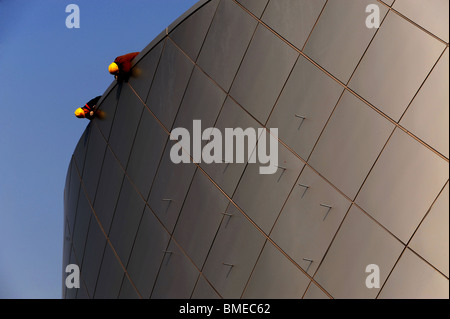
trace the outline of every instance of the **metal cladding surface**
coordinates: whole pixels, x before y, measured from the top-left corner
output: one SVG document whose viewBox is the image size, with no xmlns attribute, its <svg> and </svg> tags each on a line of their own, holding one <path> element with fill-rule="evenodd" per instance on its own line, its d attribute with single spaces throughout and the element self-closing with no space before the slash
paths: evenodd
<svg viewBox="0 0 450 319">
<path fill-rule="evenodd" d="M 449 94 L 448 1 L 304 0 L 213 0 L 201 1 L 160 34 L 136 57 L 129 82 L 113 82 L 98 103 L 106 118 L 91 120 L 79 142 L 69 165 L 64 193 L 65 219 L 62 296 L 66 298 L 449 298 L 449 119 Z M 251 128 L 262 129 L 258 146 L 275 139 L 279 159 L 273 174 L 261 174 L 259 163 L 222 161 L 208 164 L 188 148 L 178 149 L 195 162 L 174 164 L 170 153 L 180 142 L 170 138 L 174 128 L 184 128 L 194 138 L 196 121 L 201 121 L 202 129 Z M 71 263 L 80 267 L 80 288 L 67 288 L 65 268 Z M 368 28 L 366 19 L 375 4 L 381 21 L 378 28 Z M 261 140 L 270 131 L 269 140 Z"/>
</svg>

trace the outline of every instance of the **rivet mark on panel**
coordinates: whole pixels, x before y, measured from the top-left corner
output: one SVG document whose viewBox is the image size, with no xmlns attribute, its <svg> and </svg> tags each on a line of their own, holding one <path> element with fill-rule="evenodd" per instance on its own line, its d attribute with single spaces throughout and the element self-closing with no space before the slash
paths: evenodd
<svg viewBox="0 0 450 319">
<path fill-rule="evenodd" d="M 307 273 L 310 267 L 314 261 L 310 259 L 304 258 L 303 259 L 303 260 L 309 262 L 308 266 L 306 270 Z"/>
<path fill-rule="evenodd" d="M 167 257 L 166 256 L 166 255 L 170 255 L 169 256 L 166 261 L 165 264 L 167 265 L 169 263 L 170 257 L 171 257 L 173 253 L 172 251 L 165 250 L 161 251 L 164 253 L 163 258 Z"/>
<path fill-rule="evenodd" d="M 330 212 L 332 208 L 332 206 L 324 204 L 320 204 L 320 206 L 327 208 L 327 212 L 324 217 L 323 220 L 324 222 Z"/>
<path fill-rule="evenodd" d="M 226 263 L 223 262 L 222 264 L 225 266 L 228 266 L 229 268 L 229 270 L 226 276 L 227 277 L 228 277 L 231 271 L 234 267 L 235 266 L 234 264 Z"/>
<path fill-rule="evenodd" d="M 232 216 L 233 218 L 233 214 L 228 213 L 226 212 L 222 212 L 221 214 L 228 217 L 228 219 L 225 225 L 225 227 L 226 229 L 231 218 Z"/>
<path fill-rule="evenodd" d="M 286 171 L 287 169 L 286 167 L 277 165 L 273 165 L 279 169 L 283 170 L 282 171 L 277 181 L 278 182 L 279 182 Z"/>
<path fill-rule="evenodd" d="M 298 130 L 300 130 L 301 127 L 306 119 L 306 117 L 296 114 L 294 114 L 295 117 L 301 119 L 301 120 L 299 124 Z"/>
<path fill-rule="evenodd" d="M 303 198 L 308 190 L 309 190 L 310 186 L 302 184 L 297 184 L 301 187 L 305 189 L 304 190 L 302 194 L 301 198 Z"/>
</svg>

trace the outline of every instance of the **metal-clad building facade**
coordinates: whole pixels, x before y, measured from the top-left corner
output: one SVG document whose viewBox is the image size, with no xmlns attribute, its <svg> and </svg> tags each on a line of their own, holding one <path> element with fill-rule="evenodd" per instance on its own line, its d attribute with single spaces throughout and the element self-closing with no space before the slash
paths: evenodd
<svg viewBox="0 0 450 319">
<path fill-rule="evenodd" d="M 112 83 L 98 104 L 107 117 L 91 121 L 75 149 L 66 177 L 63 283 L 63 298 L 448 298 L 449 208 L 448 164 L 449 96 L 448 0 L 387 0 L 212 0 L 199 2 L 152 41 L 135 60 L 132 78 L 126 83 Z M 169 154 L 176 141 L 169 140 L 173 128 L 184 127 L 193 134 L 193 120 L 201 120 L 202 128 L 264 128 L 269 132 L 278 129 L 278 165 L 275 174 L 261 175 L 257 163 L 205 163 L 173 164 Z M 77 264 L 81 271 L 81 288 L 69 290 L 64 284 L 67 264 Z M 380 18 L 380 28 L 367 28 L 368 5 L 377 5 Z M 378 266 L 380 287 L 368 288 L 366 282 L 372 274 L 369 265 Z"/>
</svg>

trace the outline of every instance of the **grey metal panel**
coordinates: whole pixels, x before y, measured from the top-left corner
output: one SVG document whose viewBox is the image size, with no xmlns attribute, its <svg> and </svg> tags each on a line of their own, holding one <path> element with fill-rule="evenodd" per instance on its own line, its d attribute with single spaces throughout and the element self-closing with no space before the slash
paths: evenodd
<svg viewBox="0 0 450 319">
<path fill-rule="evenodd" d="M 116 257 L 110 245 L 107 245 L 104 253 L 102 262 L 98 276 L 95 292 L 93 298 L 96 299 L 117 299 L 124 275 L 124 271 L 120 263 Z"/>
<path fill-rule="evenodd" d="M 86 286 L 83 281 L 79 284 L 81 285 L 79 289 L 73 288 L 74 289 L 70 289 L 74 292 L 72 293 L 76 293 L 76 299 L 89 299 L 90 297 L 88 294 Z M 75 299 L 75 296 L 74 296 L 69 299 Z"/>
<path fill-rule="evenodd" d="M 214 0 L 209 2 L 177 26 L 169 35 L 180 47 L 193 61 L 196 61 L 210 25 L 217 8 L 219 0 Z"/>
<path fill-rule="evenodd" d="M 168 141 L 167 145 L 165 150 L 148 199 L 148 203 L 152 209 L 171 234 L 172 232 L 180 212 L 196 169 L 196 165 L 191 163 L 186 163 L 174 164 L 170 157 L 171 150 L 175 143 L 174 141 Z"/>
<path fill-rule="evenodd" d="M 203 46 L 198 59 L 198 64 L 208 74 L 227 92 L 231 85 L 258 22 L 248 14 L 232 0 L 223 0 L 220 3 Z"/>
<path fill-rule="evenodd" d="M 146 207 L 140 223 L 133 248 L 127 268 L 127 271 L 143 298 L 147 299 L 149 298 L 156 279 L 159 268 L 164 257 L 164 252 L 167 248 L 170 237 L 148 207 Z"/>
<path fill-rule="evenodd" d="M 257 29 L 231 89 L 231 96 L 241 105 L 245 108 L 262 123 L 265 123 L 294 65 L 299 53 L 293 49 L 262 25 L 258 25 Z"/>
<path fill-rule="evenodd" d="M 234 205 L 229 205 L 220 226 L 202 272 L 220 294 L 224 298 L 231 298 L 235 299 L 240 297 L 261 251 L 266 239 Z"/>
<path fill-rule="evenodd" d="M 124 180 L 112 222 L 109 234 L 109 238 L 120 259 L 125 266 L 128 261 L 143 212 L 144 210 L 144 202 L 133 187 L 128 178 L 124 178 Z"/>
<path fill-rule="evenodd" d="M 89 202 L 84 193 L 82 189 L 78 201 L 77 214 L 76 216 L 72 239 L 72 243 L 74 248 L 75 253 L 80 262 L 83 260 L 83 256 L 85 248 L 85 245 L 90 223 L 91 218 L 93 215 Z"/>
<path fill-rule="evenodd" d="M 237 1 L 258 18 L 260 18 L 264 11 L 267 5 L 268 1 L 269 0 L 237 0 Z"/>
<path fill-rule="evenodd" d="M 382 290 L 380 294 L 379 298 L 384 299 L 449 299 L 449 279 L 440 274 L 429 265 L 408 249 L 406 249 Z"/>
<path fill-rule="evenodd" d="M 448 277 L 449 241 L 449 197 L 448 182 L 444 189 L 430 210 L 409 244 L 409 247 L 442 272 Z"/>
<path fill-rule="evenodd" d="M 96 214 L 106 233 L 108 234 L 119 194 L 122 184 L 124 173 L 118 162 L 110 150 L 107 148 L 105 155 L 98 186 L 96 197 L 93 206 Z"/>
<path fill-rule="evenodd" d="M 199 0 L 193 5 L 184 13 L 180 16 L 167 27 L 167 32 L 169 33 L 180 26 L 182 22 L 183 22 L 193 14 L 199 10 L 202 10 L 204 6 L 210 2 L 212 0 Z"/>
<path fill-rule="evenodd" d="M 272 28 L 279 34 L 290 42 L 299 49 L 302 49 L 326 1 L 322 0 L 270 0 L 262 18 L 262 20 Z"/>
<path fill-rule="evenodd" d="M 250 154 L 246 153 L 244 155 L 245 163 L 237 163 L 236 154 L 234 154 L 234 159 L 232 163 L 228 163 L 223 159 L 223 163 L 215 163 L 207 164 L 202 162 L 200 165 L 206 172 L 221 188 L 228 196 L 232 196 L 246 166 L 247 159 Z M 241 128 L 244 130 L 251 128 L 256 130 L 261 127 L 257 122 L 231 99 L 227 97 L 216 124 L 215 128 L 219 129 L 222 134 L 223 141 L 226 128 Z M 222 145 L 223 157 L 225 154 L 225 141 Z M 248 151 L 248 142 L 246 139 L 244 149 Z"/>
<path fill-rule="evenodd" d="M 170 40 L 166 40 L 166 44 L 149 93 L 146 104 L 150 109 L 162 123 L 168 131 L 171 129 L 174 120 L 177 113 L 194 65 Z"/>
<path fill-rule="evenodd" d="M 449 0 L 397 0 L 393 6 L 393 8 L 427 30 L 448 43 L 449 41 Z"/>
<path fill-rule="evenodd" d="M 153 291 L 151 295 L 151 299 L 161 299 L 165 298 L 178 299 L 188 299 L 191 295 L 199 275 L 199 272 L 193 264 L 173 241 L 171 241 L 163 259 Z"/>
<path fill-rule="evenodd" d="M 305 167 L 294 189 L 284 207 L 271 234 L 271 238 L 299 265 L 312 276 L 318 268 L 320 263 L 328 248 L 331 241 L 349 208 L 351 203 L 331 186 L 308 167 Z"/>
<path fill-rule="evenodd" d="M 287 197 L 299 175 L 304 165 L 300 160 L 284 147 L 279 144 L 278 157 L 278 165 L 280 166 L 274 174 L 264 175 L 259 172 L 260 163 L 251 163 L 247 166 L 240 182 L 233 197 L 234 202 L 268 235 Z M 271 134 L 270 139 L 274 138 Z"/>
<path fill-rule="evenodd" d="M 122 166 L 126 168 L 133 142 L 141 115 L 143 107 L 144 107 L 127 83 L 123 83 L 120 90 L 120 99 L 117 108 L 113 125 L 111 130 L 111 134 L 109 139 L 109 143 L 113 151 L 118 158 Z"/>
<path fill-rule="evenodd" d="M 94 124 L 91 129 L 88 148 L 86 154 L 86 158 L 83 173 L 83 183 L 84 183 L 87 195 L 93 203 L 95 197 L 97 186 L 99 179 L 101 169 L 106 148 L 106 142 L 97 127 Z"/>
<path fill-rule="evenodd" d="M 303 299 L 330 299 L 317 285 L 312 282 L 311 282 L 308 288 L 308 289 L 303 297 Z"/>
<path fill-rule="evenodd" d="M 70 174 L 71 177 L 67 202 L 67 207 L 66 214 L 69 225 L 70 233 L 73 234 L 73 229 L 74 229 L 76 213 L 81 185 L 80 179 L 76 167 L 75 160 L 73 159 L 71 160 L 70 169 L 71 173 Z"/>
<path fill-rule="evenodd" d="M 380 270 L 380 285 L 382 286 L 402 251 L 404 246 L 391 235 L 383 229 L 355 206 L 352 206 L 349 212 L 326 255 L 323 262 L 315 276 L 315 280 L 334 298 L 364 298 L 375 298 L 380 290 L 375 288 L 369 289 L 366 285 L 366 279 L 369 273 L 366 273 L 366 267 L 372 264 L 376 264 Z"/>
<path fill-rule="evenodd" d="M 76 165 L 74 164 L 72 164 L 72 159 L 71 159 L 66 173 L 66 177 L 64 187 L 63 195 L 64 203 L 63 201 L 64 209 L 64 214 L 66 218 L 67 216 L 68 206 L 68 202 L 70 194 L 70 188 L 71 184 L 70 177 L 71 177 L 72 165 Z"/>
<path fill-rule="evenodd" d="M 222 214 L 226 209 L 229 201 L 212 183 L 201 171 L 197 170 L 182 210 L 176 225 L 173 236 L 196 266 L 201 269 L 218 229 L 223 216 Z"/>
<path fill-rule="evenodd" d="M 81 282 L 80 284 L 80 288 L 78 289 L 74 288 L 70 290 L 76 290 L 76 299 L 89 299 L 90 297 L 87 292 L 87 289 L 85 284 L 83 283 L 85 282 Z"/>
<path fill-rule="evenodd" d="M 301 298 L 309 283 L 309 279 L 273 245 L 269 242 L 267 242 L 252 273 L 251 277 L 243 294 L 243 298 L 248 299 L 278 299 L 276 298 L 292 299 Z"/>
<path fill-rule="evenodd" d="M 132 60 L 132 67 L 133 67 L 152 50 L 159 44 L 164 41 L 167 35 L 167 28 L 166 28 L 159 33 L 145 48 L 141 50 L 137 56 Z"/>
<path fill-rule="evenodd" d="M 377 30 L 376 28 L 367 28 L 365 23 L 369 13 L 365 13 L 366 7 L 371 4 L 377 4 L 380 10 L 380 21 L 384 18 L 387 13 L 388 9 L 375 0 L 364 0 L 360 1 L 348 0 L 334 0 L 327 3 L 320 18 L 311 35 L 305 47 L 304 53 L 344 83 L 347 83 L 370 42 Z"/>
<path fill-rule="evenodd" d="M 202 274 L 200 274 L 192 295 L 191 299 L 218 299 L 220 298 L 216 291 L 215 291 Z"/>
<path fill-rule="evenodd" d="M 97 118 L 93 120 L 100 130 L 105 138 L 109 139 L 110 134 L 117 106 L 119 99 L 119 85 L 115 85 L 107 95 L 103 95 L 101 99 L 98 104 L 99 105 L 99 109 L 102 113 L 102 118 Z"/>
<path fill-rule="evenodd" d="M 350 88 L 394 120 L 398 121 L 441 53 L 444 51 L 445 45 L 390 11 L 387 16 L 357 69 L 349 84 Z"/>
<path fill-rule="evenodd" d="M 156 45 L 153 49 L 135 64 L 131 71 L 132 72 L 131 76 L 129 80 L 129 84 L 131 85 L 142 100 L 145 101 L 151 86 L 159 61 L 164 45 L 164 40 Z"/>
<path fill-rule="evenodd" d="M 89 123 L 86 127 L 86 128 L 79 140 L 76 146 L 73 154 L 73 158 L 77 168 L 80 176 L 82 176 L 83 169 L 84 167 L 85 157 L 88 146 L 89 139 L 90 135 L 91 123 Z"/>
<path fill-rule="evenodd" d="M 100 99 L 98 100 L 97 105 L 98 106 L 100 106 L 113 89 L 115 89 L 117 85 L 117 81 L 113 80 L 108 87 L 104 92 Z"/>
<path fill-rule="evenodd" d="M 130 281 L 127 276 L 124 276 L 122 284 L 120 290 L 119 294 L 118 299 L 140 299 L 140 297 L 138 293 L 131 282 Z"/>
<path fill-rule="evenodd" d="M 174 128 L 182 127 L 188 130 L 192 139 L 193 133 L 192 127 L 193 125 L 193 120 L 201 120 L 202 130 L 213 126 L 217 118 L 226 97 L 226 93 L 223 91 L 213 82 L 197 67 L 195 67 L 182 102 L 174 124 Z"/>
<path fill-rule="evenodd" d="M 136 134 L 127 169 L 127 174 L 137 187 L 145 199 L 147 198 L 162 155 L 169 136 L 168 135 L 150 112 L 145 108 Z"/>
<path fill-rule="evenodd" d="M 448 277 L 449 275 L 449 186 L 448 183 L 432 207 L 425 219 L 422 223 L 409 244 L 409 247 L 442 272 Z"/>
<path fill-rule="evenodd" d="M 410 238 L 434 200 L 447 181 L 449 172 L 448 163 L 402 131 L 397 129 L 370 174 L 357 198 L 356 203 L 399 238 L 406 243 Z"/>
<path fill-rule="evenodd" d="M 94 218 L 92 218 L 92 222 L 90 223 L 89 232 L 86 241 L 86 248 L 83 259 L 82 264 L 80 267 L 80 274 L 84 281 L 86 285 L 88 292 L 89 296 L 92 298 L 97 280 L 100 267 L 103 256 L 105 245 L 107 245 L 106 238 L 104 234 L 99 227 L 98 224 Z"/>
<path fill-rule="evenodd" d="M 403 126 L 439 152 L 448 158 L 449 156 L 449 95 L 449 51 L 448 47 L 417 95 L 412 102 L 400 123 Z"/>
<path fill-rule="evenodd" d="M 269 128 L 278 128 L 279 138 L 304 159 L 307 160 L 329 117 L 343 91 L 343 87 L 320 70 L 302 56 L 300 56 L 286 85 L 283 90 L 279 99 L 269 119 L 267 126 Z"/>
<path fill-rule="evenodd" d="M 346 90 L 343 95 L 309 160 L 310 165 L 353 200 L 378 156 L 395 126 Z"/>
</svg>

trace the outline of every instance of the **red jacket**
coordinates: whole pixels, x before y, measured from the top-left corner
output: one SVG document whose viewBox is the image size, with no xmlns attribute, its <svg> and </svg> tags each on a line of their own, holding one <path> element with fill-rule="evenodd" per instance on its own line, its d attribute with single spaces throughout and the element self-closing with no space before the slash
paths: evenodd
<svg viewBox="0 0 450 319">
<path fill-rule="evenodd" d="M 129 75 L 131 69 L 132 61 L 139 53 L 140 52 L 132 52 L 134 53 L 129 53 L 125 55 L 119 56 L 113 61 L 118 65 L 119 69 L 119 78 L 123 78 L 126 79 L 130 76 Z"/>
</svg>

